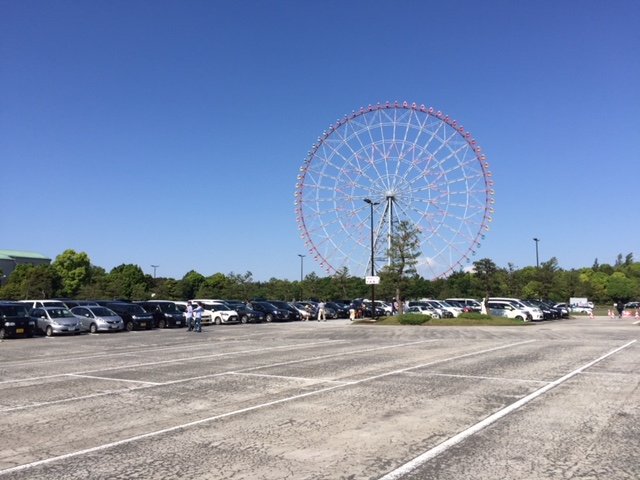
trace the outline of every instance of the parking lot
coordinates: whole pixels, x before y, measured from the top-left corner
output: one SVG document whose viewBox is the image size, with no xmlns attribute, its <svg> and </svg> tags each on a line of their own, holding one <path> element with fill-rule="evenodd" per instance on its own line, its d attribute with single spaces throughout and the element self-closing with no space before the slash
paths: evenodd
<svg viewBox="0 0 640 480">
<path fill-rule="evenodd" d="M 640 326 L 629 319 L 598 317 L 540 323 L 521 327 L 392 327 L 350 324 L 345 320 L 205 327 L 201 334 L 174 329 L 4 341 L 0 343 L 0 478 L 57 479 L 452 479 L 640 479 Z"/>
</svg>

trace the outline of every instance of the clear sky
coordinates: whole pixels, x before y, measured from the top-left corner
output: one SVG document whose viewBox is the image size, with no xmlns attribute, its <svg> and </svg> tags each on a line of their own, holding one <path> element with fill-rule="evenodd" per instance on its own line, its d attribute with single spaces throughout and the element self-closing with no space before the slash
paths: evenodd
<svg viewBox="0 0 640 480">
<path fill-rule="evenodd" d="M 555 256 L 566 269 L 614 262 L 617 253 L 640 255 L 640 179 L 640 1 L 395 1 L 152 1 L 122 0 L 70 1 L 0 0 L 0 249 L 33 250 L 53 258 L 68 248 L 87 252 L 95 264 L 108 270 L 122 263 L 138 263 L 145 272 L 179 278 L 192 268 L 203 274 L 253 271 L 254 279 L 300 278 L 299 253 L 307 253 L 298 233 L 293 204 L 296 175 L 312 144 L 327 126 L 350 111 L 377 102 L 404 100 L 437 108 L 463 123 L 486 152 L 495 179 L 495 219 L 477 255 L 505 267 L 510 262 L 519 268 L 535 264 L 535 237 L 539 238 L 540 261 Z M 324 272 L 307 257 L 304 272 Z"/>
</svg>

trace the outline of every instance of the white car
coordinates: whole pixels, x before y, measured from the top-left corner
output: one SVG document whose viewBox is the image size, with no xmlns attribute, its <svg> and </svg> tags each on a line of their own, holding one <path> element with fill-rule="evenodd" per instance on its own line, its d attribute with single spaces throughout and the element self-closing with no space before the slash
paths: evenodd
<svg viewBox="0 0 640 480">
<path fill-rule="evenodd" d="M 216 325 L 232 323 L 240 323 L 240 318 L 237 312 L 229 307 L 227 304 L 219 300 L 199 299 L 195 299 L 190 302 L 195 306 L 200 303 L 203 305 L 204 311 L 202 314 L 202 324 L 216 324 Z"/>
<path fill-rule="evenodd" d="M 415 305 L 407 308 L 403 313 L 410 313 L 428 315 L 434 318 L 441 318 L 440 314 L 436 310 L 431 307 L 423 305 Z"/>
<path fill-rule="evenodd" d="M 518 308 L 510 302 L 506 301 L 489 300 L 487 303 L 487 310 L 490 315 L 496 317 L 503 317 L 525 321 L 529 321 L 530 314 L 526 310 Z"/>
<path fill-rule="evenodd" d="M 529 313 L 531 317 L 531 320 L 543 320 L 544 316 L 542 310 L 537 307 L 530 307 L 523 304 L 520 300 L 515 298 L 497 297 L 492 297 L 487 300 L 492 301 L 505 301 L 511 303 L 515 308 Z"/>
</svg>

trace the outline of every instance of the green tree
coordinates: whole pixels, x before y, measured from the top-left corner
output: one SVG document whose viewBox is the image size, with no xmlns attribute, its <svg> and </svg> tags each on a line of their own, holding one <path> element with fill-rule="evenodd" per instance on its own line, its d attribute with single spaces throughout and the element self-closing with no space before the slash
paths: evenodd
<svg viewBox="0 0 640 480">
<path fill-rule="evenodd" d="M 497 292 L 499 283 L 498 280 L 498 267 L 491 259 L 486 258 L 473 262 L 475 275 L 480 282 L 483 288 L 483 296 L 490 297 L 492 292 Z"/>
<path fill-rule="evenodd" d="M 390 286 L 393 291 L 393 296 L 399 306 L 399 313 L 403 312 L 403 292 L 407 287 L 409 283 L 409 279 L 417 276 L 416 267 L 420 253 L 419 245 L 420 247 L 419 231 L 415 225 L 407 221 L 400 221 L 390 239 L 390 247 L 387 252 L 389 260 L 389 264 L 382 268 L 380 272 L 381 279 L 385 285 Z"/>
<path fill-rule="evenodd" d="M 0 290 L 0 298 L 17 300 L 24 299 L 38 298 L 45 299 L 50 298 L 56 295 L 60 288 L 61 282 L 60 278 L 54 268 L 50 265 L 31 265 L 23 264 L 16 267 L 9 277 L 7 282 Z"/>
<path fill-rule="evenodd" d="M 201 285 L 205 280 L 205 277 L 201 274 L 193 270 L 191 270 L 184 275 L 180 282 L 182 289 L 182 298 L 186 300 L 196 298 L 199 289 Z"/>
<path fill-rule="evenodd" d="M 71 249 L 67 249 L 61 254 L 57 256 L 52 264 L 52 268 L 56 271 L 61 280 L 61 295 L 67 297 L 75 297 L 82 287 L 90 282 L 91 268 L 91 264 L 89 256 L 84 252 L 78 253 Z"/>
<path fill-rule="evenodd" d="M 108 293 L 114 298 L 121 298 L 131 300 L 142 300 L 150 298 L 148 289 L 151 276 L 147 277 L 138 265 L 130 264 L 121 264 L 110 271 L 107 279 L 108 289 Z"/>
<path fill-rule="evenodd" d="M 621 272 L 615 272 L 607 279 L 606 286 L 606 292 L 610 300 L 618 300 L 627 301 L 638 296 L 638 283 L 632 279 L 628 278 Z"/>
</svg>

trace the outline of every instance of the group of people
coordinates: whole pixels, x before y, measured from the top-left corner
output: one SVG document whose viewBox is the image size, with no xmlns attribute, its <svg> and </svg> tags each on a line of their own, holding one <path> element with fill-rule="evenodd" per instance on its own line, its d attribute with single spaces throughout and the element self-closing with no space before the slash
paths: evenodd
<svg viewBox="0 0 640 480">
<path fill-rule="evenodd" d="M 202 314 L 204 310 L 203 304 L 199 301 L 194 309 L 192 302 L 188 300 L 187 304 L 186 315 L 186 320 L 188 331 L 194 331 L 197 333 L 202 333 Z"/>
</svg>

